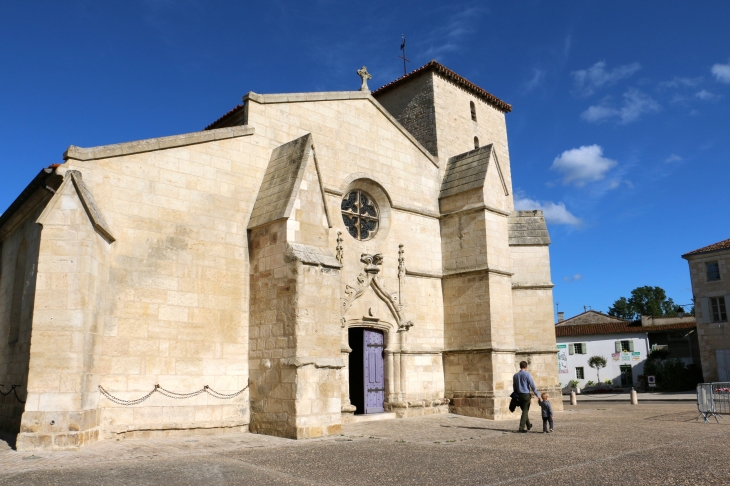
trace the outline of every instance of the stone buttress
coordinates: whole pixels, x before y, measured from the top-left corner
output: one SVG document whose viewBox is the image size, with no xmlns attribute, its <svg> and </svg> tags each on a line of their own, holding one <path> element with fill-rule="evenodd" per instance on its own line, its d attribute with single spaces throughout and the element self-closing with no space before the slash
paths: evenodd
<svg viewBox="0 0 730 486">
<path fill-rule="evenodd" d="M 309 438 L 338 433 L 341 429 L 341 369 L 345 366 L 341 356 L 338 311 L 340 294 L 339 263 L 328 249 L 329 216 L 323 203 L 323 195 L 313 154 L 311 134 L 274 149 L 249 224 L 249 234 L 251 258 L 250 380 L 251 386 L 251 432 L 291 438 Z"/>
</svg>

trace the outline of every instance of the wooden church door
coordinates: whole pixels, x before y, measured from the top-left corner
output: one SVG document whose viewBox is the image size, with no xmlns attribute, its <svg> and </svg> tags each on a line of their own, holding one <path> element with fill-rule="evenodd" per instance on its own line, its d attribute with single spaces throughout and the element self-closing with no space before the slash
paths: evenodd
<svg viewBox="0 0 730 486">
<path fill-rule="evenodd" d="M 377 413 L 384 412 L 384 393 L 385 389 L 384 376 L 384 336 L 383 332 L 364 328 L 363 333 L 364 383 L 365 399 L 365 414 Z"/>
</svg>

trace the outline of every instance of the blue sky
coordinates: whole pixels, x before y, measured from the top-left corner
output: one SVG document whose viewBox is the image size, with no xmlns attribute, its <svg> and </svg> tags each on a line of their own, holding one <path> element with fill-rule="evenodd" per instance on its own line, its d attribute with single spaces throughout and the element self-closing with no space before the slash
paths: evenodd
<svg viewBox="0 0 730 486">
<path fill-rule="evenodd" d="M 730 67 L 730 2 L 551 2 L 529 1 L 497 2 L 365 2 L 303 1 L 233 2 L 190 0 L 130 0 L 126 2 L 2 2 L 0 14 L 0 210 L 4 210 L 42 167 L 59 162 L 68 145 L 92 146 L 197 131 L 236 105 L 248 90 L 263 93 L 359 89 L 358 67 L 368 65 L 373 89 L 403 74 L 398 47 L 405 33 L 411 69 L 435 59 L 514 106 L 507 118 L 515 195 L 519 208 L 544 208 L 549 222 L 555 300 L 568 317 L 583 311 L 584 305 L 604 312 L 613 301 L 639 285 L 661 285 L 678 304 L 690 303 L 691 293 L 687 266 L 680 254 L 730 237 L 729 159 Z"/>
</svg>

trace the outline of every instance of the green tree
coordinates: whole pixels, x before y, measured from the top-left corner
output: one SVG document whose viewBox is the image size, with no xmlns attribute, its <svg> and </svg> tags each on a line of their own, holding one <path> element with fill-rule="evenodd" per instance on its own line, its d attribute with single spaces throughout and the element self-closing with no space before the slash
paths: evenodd
<svg viewBox="0 0 730 486">
<path fill-rule="evenodd" d="M 621 297 L 614 302 L 613 306 L 609 307 L 608 314 L 615 317 L 628 320 L 635 320 L 636 313 L 632 309 L 628 301 L 625 297 Z"/>
<path fill-rule="evenodd" d="M 667 298 L 666 293 L 661 287 L 644 286 L 638 287 L 631 291 L 631 297 L 628 299 L 621 297 L 614 302 L 613 306 L 609 307 L 608 314 L 617 317 L 624 319 L 633 320 L 639 319 L 641 315 L 654 316 L 675 316 L 679 308 L 671 298 Z"/>
<path fill-rule="evenodd" d="M 599 355 L 591 356 L 588 361 L 588 365 L 592 368 L 596 369 L 597 373 L 598 383 L 602 382 L 600 381 L 600 369 L 606 367 L 607 361 L 604 357 Z"/>
</svg>

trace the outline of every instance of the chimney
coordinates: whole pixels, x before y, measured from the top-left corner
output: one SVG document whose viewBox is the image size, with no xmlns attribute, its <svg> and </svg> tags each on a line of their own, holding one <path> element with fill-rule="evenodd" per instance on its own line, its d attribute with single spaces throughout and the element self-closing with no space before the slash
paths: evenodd
<svg viewBox="0 0 730 486">
<path fill-rule="evenodd" d="M 562 311 L 557 313 L 558 319 L 558 323 L 563 322 L 564 320 L 564 311 L 563 313 Z"/>
</svg>

